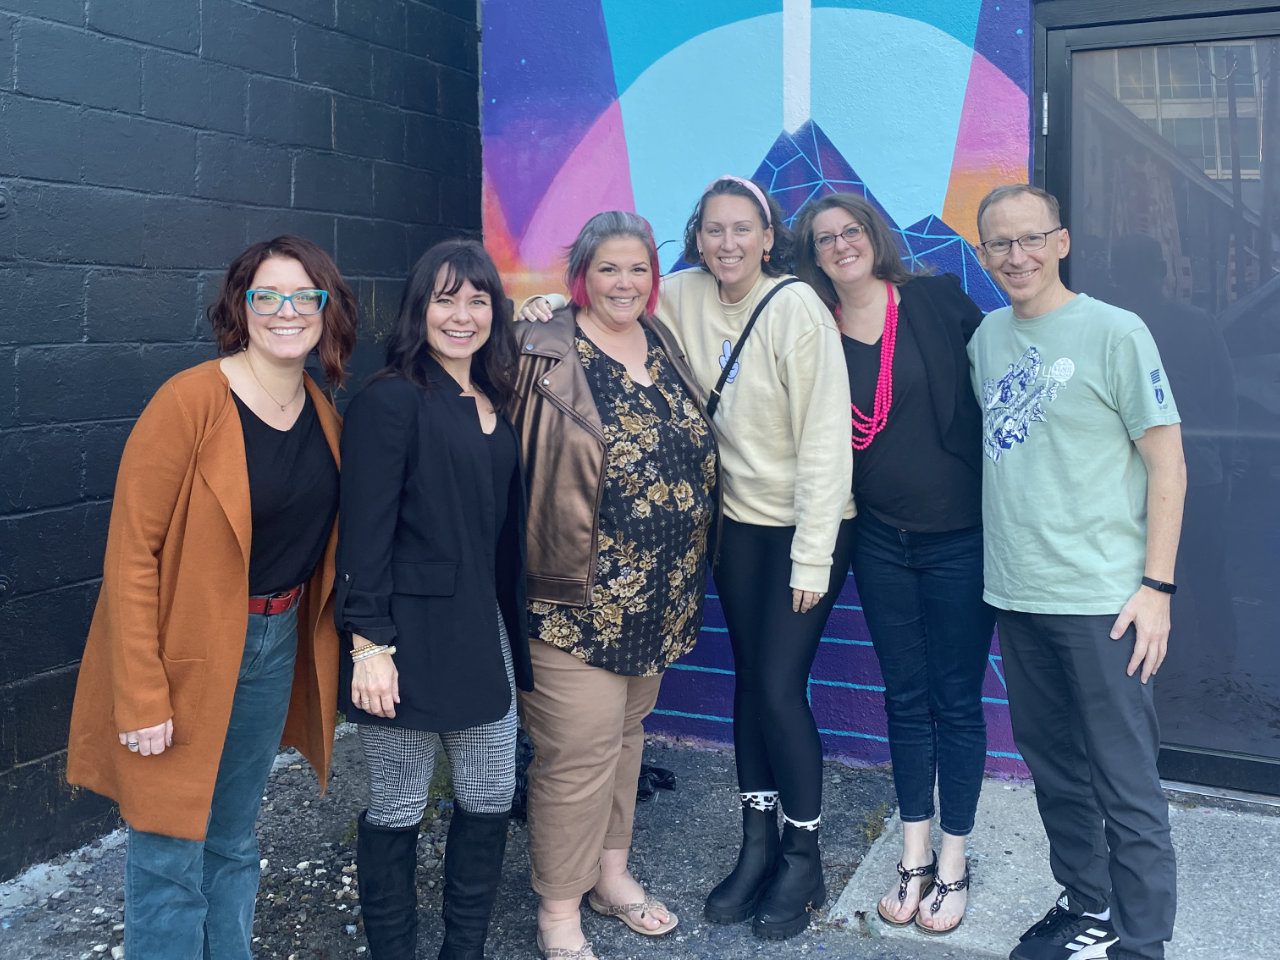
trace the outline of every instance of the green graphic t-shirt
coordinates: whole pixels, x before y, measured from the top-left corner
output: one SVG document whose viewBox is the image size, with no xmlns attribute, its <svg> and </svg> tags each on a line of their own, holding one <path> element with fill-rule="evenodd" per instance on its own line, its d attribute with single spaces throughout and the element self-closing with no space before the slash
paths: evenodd
<svg viewBox="0 0 1280 960">
<path fill-rule="evenodd" d="M 1132 313 L 1080 294 L 1058 309 L 1037 318 L 1016 319 L 1009 307 L 989 314 L 968 343 L 974 387 L 983 413 L 983 495 L 985 600 L 997 608 L 1051 614 L 1117 614 L 1140 583 L 1145 563 L 1147 471 L 1134 443 L 1148 428 L 1181 421 L 1155 344 L 1144 322 Z"/>
</svg>

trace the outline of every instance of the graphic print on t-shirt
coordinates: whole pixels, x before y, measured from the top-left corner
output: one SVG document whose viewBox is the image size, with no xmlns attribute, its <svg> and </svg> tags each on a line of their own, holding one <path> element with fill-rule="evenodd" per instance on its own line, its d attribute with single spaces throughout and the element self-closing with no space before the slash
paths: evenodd
<svg viewBox="0 0 1280 960">
<path fill-rule="evenodd" d="M 722 352 L 718 359 L 720 367 L 723 370 L 732 354 L 732 343 L 727 339 L 723 341 Z M 741 361 L 734 361 L 733 365 L 730 369 L 726 382 L 730 384 L 734 382 L 740 370 Z"/>
<path fill-rule="evenodd" d="M 1047 421 L 1046 406 L 1056 399 L 1060 390 L 1075 374 L 1075 362 L 1065 357 L 1055 360 L 1046 372 L 1038 348 L 1030 345 L 1016 363 L 1010 364 L 1005 375 L 998 379 L 987 378 L 983 383 L 983 441 L 985 455 L 998 463 L 1004 451 L 1026 441 L 1031 423 Z"/>
</svg>

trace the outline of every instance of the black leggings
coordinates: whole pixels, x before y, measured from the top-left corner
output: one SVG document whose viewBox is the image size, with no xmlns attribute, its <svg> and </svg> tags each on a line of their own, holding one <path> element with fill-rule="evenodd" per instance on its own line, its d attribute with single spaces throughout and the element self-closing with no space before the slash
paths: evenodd
<svg viewBox="0 0 1280 960">
<path fill-rule="evenodd" d="M 807 697 L 807 680 L 825 624 L 847 575 L 853 539 L 853 520 L 841 521 L 830 579 L 825 597 L 806 614 L 792 611 L 790 551 L 795 528 L 744 524 L 724 518 L 715 577 L 735 659 L 734 738 L 739 789 L 744 792 L 777 790 L 784 813 L 794 821 L 810 821 L 820 817 L 822 790 L 822 745 Z"/>
</svg>

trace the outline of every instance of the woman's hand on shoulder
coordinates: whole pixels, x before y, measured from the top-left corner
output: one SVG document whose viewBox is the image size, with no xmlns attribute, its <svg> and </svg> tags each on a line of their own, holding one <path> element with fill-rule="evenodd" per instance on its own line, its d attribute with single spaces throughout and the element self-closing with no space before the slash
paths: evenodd
<svg viewBox="0 0 1280 960">
<path fill-rule="evenodd" d="M 354 663 L 351 690 L 352 703 L 361 710 L 375 716 L 395 718 L 395 705 L 400 702 L 398 686 L 398 672 L 391 653 L 383 653 Z M 356 650 L 369 643 L 357 634 L 354 638 Z"/>
<path fill-rule="evenodd" d="M 530 298 L 522 304 L 516 320 L 546 322 L 552 319 L 553 311 L 549 301 L 545 296 L 538 295 Z"/>
<path fill-rule="evenodd" d="M 171 718 L 164 723 L 131 731 L 125 731 L 118 734 L 120 744 L 131 752 L 144 756 L 158 755 L 173 744 L 173 722 Z"/>
</svg>

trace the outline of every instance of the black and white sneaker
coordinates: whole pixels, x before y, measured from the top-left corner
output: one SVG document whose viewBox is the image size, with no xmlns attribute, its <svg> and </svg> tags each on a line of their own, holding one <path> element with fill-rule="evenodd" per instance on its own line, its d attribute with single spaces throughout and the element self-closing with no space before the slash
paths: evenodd
<svg viewBox="0 0 1280 960">
<path fill-rule="evenodd" d="M 1023 934 L 1018 945 L 1009 956 L 1009 960 L 1106 960 L 1108 947 L 1118 942 L 1118 937 L 1110 922 L 1074 913 L 1068 909 L 1066 896 L 1064 893 L 1055 905 L 1046 915 Z"/>
</svg>

